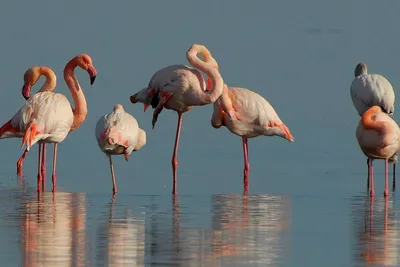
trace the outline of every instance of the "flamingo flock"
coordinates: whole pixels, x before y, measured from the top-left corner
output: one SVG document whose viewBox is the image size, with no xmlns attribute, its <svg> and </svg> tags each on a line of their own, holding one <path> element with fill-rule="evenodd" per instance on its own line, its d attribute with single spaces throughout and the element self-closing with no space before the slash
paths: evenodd
<svg viewBox="0 0 400 267">
<path fill-rule="evenodd" d="M 151 78 L 147 86 L 129 97 L 131 103 L 143 103 L 145 112 L 151 105 L 153 109 L 152 122 L 153 130 L 162 109 L 174 110 L 178 116 L 175 140 L 172 157 L 172 193 L 177 194 L 178 158 L 178 148 L 183 118 L 183 114 L 195 107 L 213 104 L 213 112 L 211 120 L 212 127 L 217 128 L 224 126 L 232 133 L 241 137 L 243 146 L 244 164 L 243 176 L 244 192 L 248 191 L 248 179 L 250 170 L 248 148 L 248 139 L 260 136 L 277 136 L 294 143 L 294 138 L 288 126 L 284 124 L 271 104 L 262 96 L 251 90 L 238 87 L 229 87 L 219 72 L 219 64 L 205 45 L 193 44 L 185 54 L 190 65 L 171 65 L 158 70 Z M 88 73 L 91 85 L 95 82 L 97 71 L 90 56 L 86 54 L 80 54 L 69 61 L 64 68 L 64 79 L 71 93 L 74 102 L 72 106 L 65 95 L 53 92 L 57 83 L 56 74 L 47 66 L 33 66 L 25 72 L 22 94 L 26 101 L 14 115 L 0 129 L 0 138 L 22 138 L 22 147 L 27 147 L 17 162 L 17 176 L 23 176 L 23 163 L 32 146 L 38 143 L 37 191 L 41 192 L 44 188 L 46 173 L 46 145 L 51 142 L 54 146 L 52 176 L 53 191 L 56 191 L 56 169 L 58 144 L 62 142 L 71 131 L 75 131 L 86 120 L 88 109 L 84 93 L 74 73 L 77 66 Z M 394 163 L 394 171 L 400 144 L 400 128 L 392 118 L 395 98 L 393 88 L 387 79 L 377 74 L 368 74 L 366 64 L 361 62 L 356 66 L 350 90 L 354 106 L 361 117 L 355 134 L 362 152 L 367 156 L 368 174 L 368 185 L 370 196 L 374 196 L 374 177 L 372 161 L 376 159 L 383 159 L 385 163 L 385 186 L 384 195 L 388 197 L 388 163 Z M 116 104 L 111 112 L 101 117 L 96 124 L 95 136 L 100 149 L 109 159 L 114 194 L 118 192 L 111 155 L 124 155 L 127 162 L 132 152 L 140 150 L 146 143 L 146 132 L 140 128 L 136 119 L 124 109 L 122 105 Z M 46 81 L 36 93 L 31 96 L 31 89 L 43 75 Z"/>
</svg>

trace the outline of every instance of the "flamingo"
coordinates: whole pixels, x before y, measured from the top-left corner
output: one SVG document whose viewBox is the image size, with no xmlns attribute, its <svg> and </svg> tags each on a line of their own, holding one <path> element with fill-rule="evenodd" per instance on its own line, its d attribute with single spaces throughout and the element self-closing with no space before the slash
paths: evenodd
<svg viewBox="0 0 400 267">
<path fill-rule="evenodd" d="M 23 97 L 27 100 L 30 96 L 29 94 L 31 89 L 37 82 L 42 75 L 45 76 L 45 82 L 38 92 L 38 93 L 43 92 L 49 91 L 49 92 L 53 91 L 56 86 L 56 76 L 53 70 L 46 66 L 33 66 L 27 70 L 24 74 L 24 84 L 22 90 Z M 0 139 L 6 138 L 10 138 L 15 137 L 20 138 L 24 137 L 22 132 L 14 131 L 16 130 L 12 125 L 10 120 L 0 127 Z M 23 162 L 29 151 L 25 150 L 17 162 L 17 175 L 22 177 Z M 40 148 L 43 153 L 43 157 L 45 158 L 45 150 L 46 152 L 45 144 L 40 144 Z M 41 167 L 42 175 L 45 176 L 45 159 Z"/>
<path fill-rule="evenodd" d="M 400 129 L 396 122 L 385 112 L 378 106 L 373 106 L 363 113 L 357 128 L 356 131 L 356 136 L 360 147 L 363 152 L 368 158 L 368 162 L 370 191 L 370 196 L 374 197 L 374 178 L 372 161 L 375 159 L 381 159 L 385 160 L 385 185 L 384 196 L 387 197 L 389 193 L 388 188 L 388 160 L 398 153 L 400 146 Z"/>
<path fill-rule="evenodd" d="M 82 54 L 75 57 L 66 64 L 64 71 L 64 78 L 71 92 L 75 105 L 73 109 L 67 98 L 62 94 L 51 92 L 43 92 L 37 93 L 28 99 L 24 105 L 18 110 L 11 120 L 12 131 L 25 133 L 23 135 L 22 146 L 26 145 L 27 152 L 36 143 L 54 143 L 53 173 L 52 171 L 53 192 L 56 186 L 56 164 L 58 144 L 64 140 L 70 131 L 75 130 L 85 120 L 87 113 L 87 107 L 85 98 L 81 88 L 74 74 L 74 69 L 78 66 L 89 73 L 91 85 L 93 84 L 98 73 L 92 63 L 92 59 L 87 54 Z M 43 177 L 40 168 L 43 161 L 41 152 L 39 149 L 38 180 L 38 192 L 40 192 L 40 185 L 43 181 Z M 29 91 L 24 91 L 23 95 L 29 95 Z"/>
<path fill-rule="evenodd" d="M 113 111 L 105 115 L 99 119 L 96 125 L 95 135 L 100 148 L 109 158 L 113 187 L 114 196 L 117 192 L 116 179 L 115 181 L 114 169 L 111 156 L 123 154 L 127 162 L 132 151 L 137 151 L 146 144 L 146 132 L 140 128 L 135 118 L 124 110 L 123 106 L 119 104 L 114 106 Z"/>
<path fill-rule="evenodd" d="M 350 89 L 351 97 L 355 108 L 360 116 L 371 107 L 376 105 L 381 107 L 382 111 L 392 116 L 394 112 L 395 94 L 391 84 L 384 76 L 377 74 L 369 74 L 367 70 L 367 66 L 365 62 L 361 62 L 356 65 L 354 72 L 355 77 L 352 82 Z M 397 155 L 393 155 L 395 156 L 389 159 L 389 163 L 393 163 L 393 188 L 395 185 L 395 172 L 397 159 Z M 369 167 L 369 159 L 367 159 L 367 164 Z M 369 179 L 368 177 L 368 188 L 369 186 Z"/>
<path fill-rule="evenodd" d="M 159 114 L 164 108 L 178 112 L 178 120 L 174 147 L 172 159 L 173 179 L 173 186 L 172 193 L 176 194 L 177 169 L 178 165 L 177 154 L 183 115 L 186 112 L 190 110 L 194 106 L 201 106 L 213 103 L 219 98 L 222 93 L 224 83 L 222 78 L 217 69 L 210 64 L 202 61 L 196 55 L 203 50 L 208 50 L 204 45 L 193 44 L 186 53 L 187 58 L 192 67 L 181 65 L 172 65 L 159 70 L 153 75 L 149 83 L 148 87 L 141 90 L 130 97 L 130 102 L 135 103 L 140 102 L 145 104 L 145 111 L 150 103 L 154 109 L 152 124 L 154 129 Z M 205 81 L 200 71 L 204 72 L 210 79 L 214 85 L 210 90 L 206 91 Z"/>
<path fill-rule="evenodd" d="M 294 143 L 294 138 L 289 129 L 281 120 L 274 109 L 269 102 L 260 95 L 248 89 L 236 87 L 229 87 L 225 83 L 223 92 L 219 99 L 214 103 L 211 121 L 212 127 L 217 128 L 224 126 L 232 133 L 242 137 L 244 157 L 244 191 L 248 192 L 248 176 L 250 168 L 249 164 L 248 147 L 248 138 L 253 138 L 261 135 L 266 136 L 278 136 Z M 215 68 L 219 69 L 219 66 L 215 59 L 206 50 L 202 55 L 205 60 L 210 62 Z M 207 88 L 212 87 L 212 81 L 207 77 Z M 230 112 L 228 115 L 226 111 Z"/>
</svg>

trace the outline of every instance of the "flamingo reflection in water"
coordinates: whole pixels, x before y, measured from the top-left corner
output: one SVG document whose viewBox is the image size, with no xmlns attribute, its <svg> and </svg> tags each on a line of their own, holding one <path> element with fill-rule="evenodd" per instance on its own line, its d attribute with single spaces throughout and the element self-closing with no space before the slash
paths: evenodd
<svg viewBox="0 0 400 267">
<path fill-rule="evenodd" d="M 399 221 L 396 217 L 394 204 L 394 199 L 390 200 L 387 198 L 378 199 L 366 197 L 364 203 L 365 206 L 364 213 L 356 217 L 354 224 L 358 229 L 360 225 L 364 226 L 358 230 L 357 243 L 355 251 L 355 261 L 361 262 L 366 266 L 376 266 L 376 264 L 387 266 L 399 266 L 400 264 L 399 254 L 400 240 Z M 362 219 L 364 223 L 359 224 Z"/>
<path fill-rule="evenodd" d="M 149 264 L 171 265 L 181 263 L 188 267 L 201 265 L 211 267 L 224 265 L 222 266 L 248 266 L 276 266 L 278 262 L 283 261 L 282 257 L 285 253 L 282 248 L 287 247 L 286 240 L 281 238 L 281 234 L 289 225 L 289 201 L 286 197 L 269 195 L 259 196 L 239 196 L 217 195 L 212 197 L 212 227 L 207 229 L 187 226 L 185 218 L 185 210 L 191 210 L 190 207 L 181 207 L 176 197 L 173 197 L 172 208 L 171 224 L 165 221 L 165 212 L 161 213 L 153 211 L 151 218 L 151 234 L 149 243 L 151 243 Z M 152 209 L 158 209 L 154 205 Z"/>
<path fill-rule="evenodd" d="M 22 226 L 23 262 L 23 266 L 27 267 L 42 266 L 50 266 L 54 267 L 61 266 L 87 266 L 85 259 L 85 242 L 85 228 L 86 218 L 85 193 L 76 193 L 58 192 L 56 193 L 46 192 L 37 195 L 39 199 L 27 202 L 24 212 L 25 217 L 22 221 Z"/>
<path fill-rule="evenodd" d="M 144 266 L 144 219 L 139 217 L 134 217 L 129 215 L 129 211 L 125 210 L 123 216 L 117 216 L 116 203 L 116 195 L 114 195 L 110 204 L 109 216 L 107 218 L 107 222 L 100 227 L 97 235 L 100 239 L 99 242 L 100 246 L 99 253 L 96 258 L 100 261 L 96 263 L 96 266 Z"/>
</svg>

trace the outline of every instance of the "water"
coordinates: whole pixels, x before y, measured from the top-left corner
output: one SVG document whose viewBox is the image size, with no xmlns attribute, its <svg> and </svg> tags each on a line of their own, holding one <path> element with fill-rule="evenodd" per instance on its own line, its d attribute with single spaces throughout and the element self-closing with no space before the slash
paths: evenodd
<svg viewBox="0 0 400 267">
<path fill-rule="evenodd" d="M 396 193 L 392 193 L 386 205 L 383 199 L 383 163 L 375 162 L 376 197 L 372 210 L 366 192 L 366 160 L 356 143 L 355 130 L 359 118 L 351 102 L 349 89 L 355 65 L 360 61 L 366 61 L 370 72 L 384 74 L 396 89 L 400 83 L 397 52 L 400 45 L 399 1 L 346 0 L 262 1 L 223 0 L 143 2 L 78 1 L 52 2 L 42 0 L 27 3 L 9 2 L 0 8 L 2 95 L 0 99 L 0 122 L 7 122 L 24 101 L 20 93 L 24 70 L 39 63 L 51 67 L 58 76 L 57 90 L 72 100 L 62 78 L 62 71 L 67 61 L 79 53 L 89 53 L 98 72 L 96 83 L 91 87 L 86 73 L 80 70 L 76 73 L 87 99 L 89 112 L 85 123 L 59 146 L 57 193 L 52 196 L 48 175 L 46 192 L 38 197 L 35 191 L 37 147 L 26 157 L 23 180 L 15 177 L 16 162 L 22 152 L 20 139 L 1 140 L 0 167 L 0 252 L 1 266 L 102 266 L 125 261 L 128 266 L 396 266 L 398 253 Z M 243 152 L 240 138 L 223 129 L 214 130 L 210 124 L 212 106 L 196 108 L 184 115 L 178 159 L 178 197 L 175 203 L 171 196 L 171 160 L 177 117 L 173 111 L 163 111 L 155 129 L 151 130 L 151 112 L 143 113 L 143 106 L 130 104 L 129 96 L 146 86 L 154 71 L 171 64 L 187 64 L 185 52 L 193 42 L 207 45 L 219 63 L 222 76 L 229 85 L 250 88 L 268 99 L 295 137 L 295 144 L 276 137 L 262 137 L 249 140 L 250 170 L 249 197 L 242 197 Z M 99 150 L 94 135 L 96 121 L 118 103 L 124 105 L 147 133 L 147 144 L 127 161 L 115 156 L 114 161 L 119 194 L 113 203 L 111 197 L 111 181 L 107 158 Z M 50 174 L 50 159 L 47 166 Z"/>
</svg>

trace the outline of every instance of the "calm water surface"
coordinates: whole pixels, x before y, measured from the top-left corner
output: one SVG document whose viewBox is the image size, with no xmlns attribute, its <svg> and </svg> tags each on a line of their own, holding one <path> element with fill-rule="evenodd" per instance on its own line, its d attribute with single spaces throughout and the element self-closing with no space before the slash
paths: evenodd
<svg viewBox="0 0 400 267">
<path fill-rule="evenodd" d="M 163 1 L 51 1 L 32 1 L 4 1 L 0 7 L 1 71 L 0 124 L 8 121 L 24 102 L 20 92 L 25 70 L 34 65 L 47 65 L 57 73 L 57 91 L 72 99 L 63 79 L 63 68 L 71 58 L 80 53 L 89 53 L 98 72 L 96 83 L 91 87 L 86 73 L 77 69 L 76 75 L 87 99 L 88 113 L 86 121 L 59 146 L 57 173 L 58 191 L 54 196 L 50 191 L 38 196 L 35 189 L 37 146 L 33 147 L 25 161 L 23 181 L 16 178 L 16 161 L 22 153 L 21 139 L 0 140 L 0 266 L 283 266 L 288 267 L 399 266 L 398 205 L 399 197 L 393 192 L 386 203 L 383 198 L 383 163 L 375 162 L 376 197 L 372 205 L 366 195 L 366 159 L 360 151 L 354 134 L 359 118 L 352 104 L 349 91 L 355 65 L 360 61 L 366 61 L 370 72 L 384 74 L 397 90 L 400 85 L 399 51 L 400 43 L 400 0 L 313 0 L 245 1 L 241 0 Z M 178 158 L 178 199 L 171 198 L 171 158 L 177 120 L 175 112 L 163 111 L 154 130 L 151 126 L 151 111 L 143 112 L 143 106 L 130 104 L 129 96 L 147 85 L 154 72 L 170 64 L 188 64 L 184 54 L 193 42 L 206 45 L 219 63 L 221 74 L 228 85 L 249 88 L 268 99 L 297 140 L 293 144 L 277 137 L 262 137 L 249 140 L 250 174 L 249 197 L 242 197 L 243 153 L 241 139 L 223 128 L 214 130 L 210 124 L 212 105 L 194 108 L 184 115 Z M 112 202 L 108 160 L 98 147 L 94 135 L 96 121 L 119 103 L 134 116 L 147 134 L 147 144 L 139 151 L 132 154 L 128 163 L 121 156 L 114 159 L 119 194 Z M 51 166 L 49 147 L 47 168 L 49 175 Z M 394 118 L 398 121 L 400 108 L 396 106 Z M 43 77 L 31 91 L 36 91 L 43 82 Z M 50 187 L 50 175 L 47 176 L 47 192 Z"/>
</svg>

